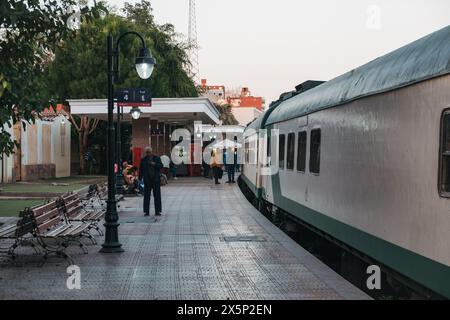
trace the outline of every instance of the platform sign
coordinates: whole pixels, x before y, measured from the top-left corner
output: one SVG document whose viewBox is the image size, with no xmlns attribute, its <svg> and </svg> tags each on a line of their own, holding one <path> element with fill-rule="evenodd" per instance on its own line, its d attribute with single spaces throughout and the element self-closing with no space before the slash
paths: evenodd
<svg viewBox="0 0 450 320">
<path fill-rule="evenodd" d="M 116 92 L 116 101 L 119 107 L 152 107 L 152 102 L 151 93 L 149 89 L 145 88 L 129 88 L 125 89 L 121 89 Z"/>
</svg>

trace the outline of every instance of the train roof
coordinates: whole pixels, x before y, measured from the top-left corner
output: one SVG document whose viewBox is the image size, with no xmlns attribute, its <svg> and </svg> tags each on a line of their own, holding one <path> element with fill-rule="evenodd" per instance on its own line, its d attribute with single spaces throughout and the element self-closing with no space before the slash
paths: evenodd
<svg viewBox="0 0 450 320">
<path fill-rule="evenodd" d="M 265 114 L 268 110 L 267 110 L 257 118 L 253 120 L 253 121 L 248 124 L 245 130 L 250 129 L 252 129 L 257 130 L 261 128 L 262 122 L 263 119 Z"/>
<path fill-rule="evenodd" d="M 265 126 L 265 123 L 267 119 L 273 110 L 275 110 L 281 103 L 285 99 L 289 99 L 287 98 L 282 99 L 283 93 L 280 97 L 280 99 L 271 103 L 268 109 L 263 112 L 260 116 L 256 118 L 247 125 L 244 131 L 251 129 L 257 131 Z"/>
<path fill-rule="evenodd" d="M 321 110 L 342 105 L 357 99 L 393 90 L 429 79 L 450 73 L 450 26 L 448 26 L 361 66 L 305 92 L 294 96 L 280 103 L 278 107 L 270 114 L 265 124 L 271 124 L 295 118 Z"/>
</svg>

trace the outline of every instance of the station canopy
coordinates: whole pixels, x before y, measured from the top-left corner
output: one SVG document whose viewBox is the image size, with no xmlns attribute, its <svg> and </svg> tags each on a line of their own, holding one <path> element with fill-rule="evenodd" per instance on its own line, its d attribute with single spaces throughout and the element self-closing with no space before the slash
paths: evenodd
<svg viewBox="0 0 450 320">
<path fill-rule="evenodd" d="M 206 124 L 219 124 L 219 112 L 212 102 L 206 98 L 201 97 L 197 98 L 152 98 L 152 107 L 139 107 L 142 112 L 140 118 L 148 118 L 169 124 L 181 125 L 184 124 L 191 124 L 195 121 L 201 121 Z M 107 99 L 76 99 L 68 100 L 72 114 L 103 120 L 107 121 Z M 131 107 L 123 107 L 123 121 L 127 122 L 131 122 L 132 118 L 130 114 Z M 114 113 L 114 118 L 116 117 L 117 107 L 115 104 Z"/>
</svg>

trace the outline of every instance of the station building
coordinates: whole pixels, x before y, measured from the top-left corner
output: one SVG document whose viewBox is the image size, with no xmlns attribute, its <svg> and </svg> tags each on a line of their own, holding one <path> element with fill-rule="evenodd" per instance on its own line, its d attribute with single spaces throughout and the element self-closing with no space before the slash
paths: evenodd
<svg viewBox="0 0 450 320">
<path fill-rule="evenodd" d="M 191 134 L 192 142 L 195 137 L 195 133 L 202 127 L 195 127 L 199 122 L 203 125 L 214 127 L 219 127 L 221 123 L 220 118 L 220 114 L 212 101 L 204 96 L 197 98 L 153 98 L 151 107 L 139 107 L 141 111 L 139 119 L 133 119 L 130 113 L 132 107 L 123 107 L 123 117 L 120 122 L 131 124 L 132 128 L 131 149 L 133 165 L 139 166 L 143 153 L 145 147 L 151 146 L 154 152 L 161 156 L 165 155 L 170 157 L 172 148 L 180 142 L 172 140 L 172 134 L 175 129 L 187 129 Z M 106 121 L 107 119 L 107 99 L 80 99 L 76 100 L 69 100 L 70 112 L 75 115 L 86 116 Z M 179 165 L 177 173 L 181 175 L 196 176 L 201 175 L 201 164 L 191 164 L 185 165 Z M 115 106 L 115 120 L 117 117 L 117 106 Z M 194 150 L 183 150 L 180 152 L 194 152 Z"/>
</svg>

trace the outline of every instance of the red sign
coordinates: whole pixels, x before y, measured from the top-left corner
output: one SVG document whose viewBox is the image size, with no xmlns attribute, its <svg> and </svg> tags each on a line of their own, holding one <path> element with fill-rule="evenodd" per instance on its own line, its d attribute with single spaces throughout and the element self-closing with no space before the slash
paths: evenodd
<svg viewBox="0 0 450 320">
<path fill-rule="evenodd" d="M 151 107 L 152 105 L 152 103 L 150 102 L 119 102 L 116 104 L 120 107 Z"/>
</svg>

